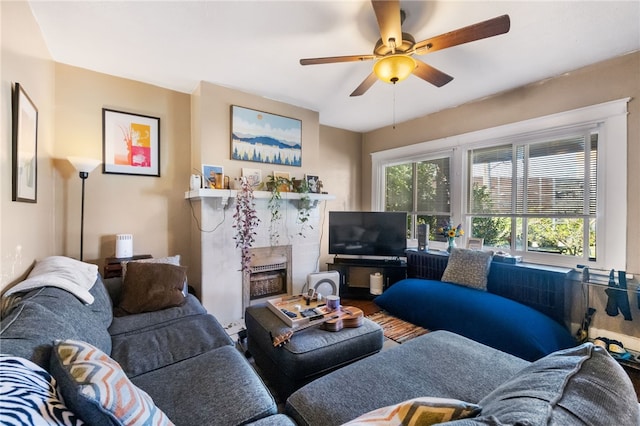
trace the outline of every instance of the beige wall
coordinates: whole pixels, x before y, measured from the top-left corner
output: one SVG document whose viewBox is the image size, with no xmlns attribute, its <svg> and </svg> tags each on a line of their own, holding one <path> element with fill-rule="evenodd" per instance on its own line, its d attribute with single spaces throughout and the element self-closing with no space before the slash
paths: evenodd
<svg viewBox="0 0 640 426">
<path fill-rule="evenodd" d="M 115 235 L 121 233 L 133 234 L 134 254 L 148 253 L 156 257 L 178 254 L 183 255 L 183 264 L 189 265 L 189 223 L 191 216 L 188 204 L 184 200 L 184 191 L 188 189 L 188 180 L 190 165 L 190 95 L 65 65 L 56 64 L 56 97 L 55 162 L 58 175 L 56 181 L 57 199 L 56 214 L 61 223 L 62 253 L 74 257 L 79 257 L 81 189 L 81 179 L 66 158 L 72 156 L 102 159 L 102 108 L 106 108 L 160 118 L 160 177 L 103 174 L 101 165 L 86 179 L 84 245 L 84 261 L 102 264 L 104 258 L 115 254 Z"/>
<path fill-rule="evenodd" d="M 620 161 L 627 161 L 628 171 L 627 192 L 627 270 L 640 276 L 640 226 L 636 224 L 640 208 L 640 141 L 640 51 L 514 90 L 433 114 L 408 122 L 397 125 L 395 130 L 389 127 L 370 132 L 363 136 L 362 169 L 362 206 L 371 206 L 371 153 L 383 150 L 442 138 L 569 110 L 627 97 L 632 98 L 628 105 L 628 146 L 626 156 L 621 152 Z M 640 310 L 633 294 L 629 295 L 634 321 L 625 321 L 619 317 L 608 317 L 604 311 L 607 299 L 601 288 L 590 288 L 591 299 L 589 304 L 597 309 L 593 325 L 598 329 L 629 336 L 640 336 Z M 579 320 L 584 312 L 584 305 L 579 289 L 575 289 L 573 321 Z M 640 348 L 640 338 L 632 342 L 633 346 Z"/>
<path fill-rule="evenodd" d="M 16 282 L 25 275 L 35 259 L 59 253 L 61 249 L 55 217 L 55 172 L 53 165 L 55 108 L 54 103 L 54 84 L 55 68 L 27 2 L 2 2 L 0 4 L 1 23 L 0 90 L 0 186 L 0 289 Z M 11 92 L 14 82 L 20 83 L 38 109 L 37 203 L 12 202 Z"/>
</svg>

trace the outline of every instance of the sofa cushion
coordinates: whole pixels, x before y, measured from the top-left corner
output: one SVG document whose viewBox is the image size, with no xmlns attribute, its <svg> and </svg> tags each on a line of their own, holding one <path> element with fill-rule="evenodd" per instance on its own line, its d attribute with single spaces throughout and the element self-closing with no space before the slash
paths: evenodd
<svg viewBox="0 0 640 426">
<path fill-rule="evenodd" d="M 24 358 L 8 356 L 0 356 L 0 393 L 2 425 L 79 425 L 84 424 L 75 414 L 68 409 L 58 394 L 55 379 L 45 370 Z"/>
<path fill-rule="evenodd" d="M 47 367 L 54 339 L 75 339 L 87 341 L 108 353 L 111 351 L 111 339 L 105 324 L 105 316 L 96 315 L 89 306 L 85 305 L 73 295 L 61 289 L 52 287 L 44 287 L 28 292 L 7 317 L 0 322 L 0 338 L 2 338 L 2 352 L 26 358 L 43 367 Z"/>
<path fill-rule="evenodd" d="M 94 302 L 86 307 L 101 321 L 105 328 L 109 327 L 113 319 L 113 304 L 110 296 L 100 275 L 98 275 L 95 283 L 89 291 L 94 298 Z"/>
<path fill-rule="evenodd" d="M 165 263 L 154 263 L 130 262 L 128 272 L 124 280 L 120 300 L 116 312 L 117 316 L 156 311 L 175 306 L 181 306 L 185 301 L 183 290 L 186 277 L 186 267 L 177 266 Z"/>
<path fill-rule="evenodd" d="M 18 292 L 22 292 L 45 286 L 60 288 L 70 292 L 87 304 L 93 303 L 94 297 L 88 292 L 96 280 L 98 273 L 97 265 L 90 264 L 67 257 L 61 256 L 50 256 L 37 262 L 25 280 L 8 290 L 4 295 L 9 295 Z"/>
<path fill-rule="evenodd" d="M 172 424 L 165 414 L 157 408 L 148 394 L 131 383 L 118 364 L 97 348 L 84 342 L 72 340 L 56 341 L 51 360 L 51 371 L 59 383 L 61 393 L 70 408 L 88 424 L 97 426 L 133 424 L 164 425 Z"/>
<path fill-rule="evenodd" d="M 480 421 L 489 418 L 495 419 L 505 424 L 527 421 L 531 425 L 554 424 L 593 425 L 595 420 L 609 421 L 613 424 L 635 425 L 640 424 L 640 416 L 639 407 L 632 383 L 622 368 L 605 350 L 590 343 L 586 343 L 576 347 L 557 352 L 541 359 L 526 367 L 518 375 L 504 383 L 480 401 L 482 411 Z"/>
<path fill-rule="evenodd" d="M 575 339 L 567 329 L 549 317 L 529 307 L 509 299 L 484 291 L 445 282 L 419 279 L 406 279 L 396 283 L 374 300 L 376 304 L 393 315 L 402 319 L 431 330 L 447 330 L 464 336 L 527 360 L 534 361 L 557 350 L 575 346 Z"/>
<path fill-rule="evenodd" d="M 108 330 L 112 336 L 116 336 L 151 327 L 157 327 L 163 324 L 170 323 L 180 318 L 196 315 L 200 315 L 208 313 L 202 305 L 193 295 L 189 294 L 185 297 L 185 302 L 182 306 L 169 308 L 158 311 L 137 314 L 120 317 L 114 317 L 112 322 Z"/>
<path fill-rule="evenodd" d="M 490 252 L 457 248 L 452 250 L 447 265 L 443 274 L 441 280 L 445 282 L 449 282 L 483 290 L 487 289 L 487 279 L 493 255 L 492 251 Z"/>
<path fill-rule="evenodd" d="M 434 397 L 419 397 L 396 404 L 378 409 L 365 414 L 343 425 L 344 426 L 381 426 L 414 425 L 427 426 L 464 418 L 473 417 L 481 410 L 478 405 L 469 403 L 455 399 Z"/>
<path fill-rule="evenodd" d="M 232 346 L 224 346 L 168 366 L 160 370 L 151 371 L 143 375 L 132 378 L 132 382 L 147 392 L 161 409 L 178 425 L 241 425 L 277 413 L 276 403 L 262 381 L 240 351 Z M 282 424 L 291 424 L 287 421 Z"/>
<path fill-rule="evenodd" d="M 206 314 L 181 318 L 168 322 L 161 323 L 137 330 L 113 336 L 111 357 L 119 363 L 129 377 L 134 377 L 149 371 L 153 371 L 198 355 L 209 350 L 223 346 L 230 346 L 234 343 L 225 331 L 214 317 Z"/>
</svg>

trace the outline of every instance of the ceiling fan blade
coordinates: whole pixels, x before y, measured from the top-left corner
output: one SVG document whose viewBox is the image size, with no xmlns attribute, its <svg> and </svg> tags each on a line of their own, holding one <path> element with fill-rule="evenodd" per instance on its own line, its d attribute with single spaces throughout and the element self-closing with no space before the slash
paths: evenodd
<svg viewBox="0 0 640 426">
<path fill-rule="evenodd" d="M 341 56 L 331 57 L 313 58 L 301 59 L 300 62 L 301 65 L 308 65 L 321 64 L 334 63 L 349 62 L 364 61 L 376 59 L 376 55 L 352 55 L 348 56 Z"/>
<path fill-rule="evenodd" d="M 350 95 L 352 97 L 363 95 L 377 80 L 378 79 L 375 73 L 372 72 Z"/>
<path fill-rule="evenodd" d="M 422 79 L 438 87 L 440 87 L 450 82 L 453 78 L 453 77 L 419 60 L 415 60 L 417 65 L 413 72 L 413 74 Z"/>
<path fill-rule="evenodd" d="M 508 32 L 510 28 L 510 19 L 508 15 L 503 15 L 498 17 L 455 30 L 435 37 L 418 42 L 414 46 L 416 54 L 424 54 L 470 42 L 494 36 Z"/>
<path fill-rule="evenodd" d="M 377 20 L 380 31 L 382 41 L 385 46 L 393 47 L 402 45 L 402 28 L 400 6 L 399 1 L 390 1 L 372 0 L 372 4 Z M 390 40 L 393 39 L 395 46 L 391 46 Z"/>
</svg>

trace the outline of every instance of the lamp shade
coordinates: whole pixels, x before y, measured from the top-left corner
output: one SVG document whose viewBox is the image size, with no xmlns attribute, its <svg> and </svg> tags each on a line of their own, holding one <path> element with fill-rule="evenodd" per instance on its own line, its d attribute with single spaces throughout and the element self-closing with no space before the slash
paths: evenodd
<svg viewBox="0 0 640 426">
<path fill-rule="evenodd" d="M 75 169 L 79 172 L 89 173 L 94 170 L 97 166 L 101 164 L 101 161 L 96 159 L 79 157 L 67 157 L 68 161 L 73 165 Z"/>
<path fill-rule="evenodd" d="M 373 69 L 378 78 L 383 81 L 389 83 L 396 83 L 405 79 L 410 75 L 417 66 L 415 60 L 410 56 L 402 54 L 397 54 L 384 57 L 376 62 Z"/>
</svg>

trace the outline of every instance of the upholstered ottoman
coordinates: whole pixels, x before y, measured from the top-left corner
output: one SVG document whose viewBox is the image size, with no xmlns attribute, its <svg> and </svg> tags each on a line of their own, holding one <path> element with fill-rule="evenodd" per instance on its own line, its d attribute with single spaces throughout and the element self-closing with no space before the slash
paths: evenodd
<svg viewBox="0 0 640 426">
<path fill-rule="evenodd" d="M 314 379 L 355 361 L 381 351 L 384 337 L 380 326 L 364 317 L 362 326 L 355 328 L 346 328 L 335 332 L 327 331 L 315 326 L 296 332 L 285 345 L 274 347 L 272 337 L 282 335 L 291 329 L 286 324 L 269 310 L 265 303 L 247 307 L 245 314 L 248 350 L 260 371 L 278 395 L 283 400 L 300 387 Z"/>
</svg>

